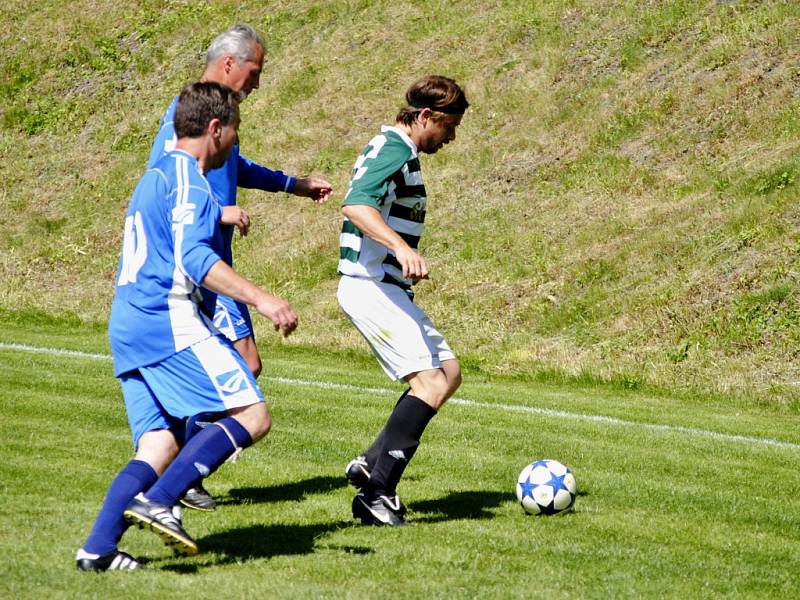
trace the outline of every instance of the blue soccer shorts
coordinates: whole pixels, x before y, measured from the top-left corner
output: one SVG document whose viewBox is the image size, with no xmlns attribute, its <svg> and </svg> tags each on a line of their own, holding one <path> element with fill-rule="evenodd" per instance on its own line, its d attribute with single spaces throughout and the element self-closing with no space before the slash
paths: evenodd
<svg viewBox="0 0 800 600">
<path fill-rule="evenodd" d="M 218 330 L 226 336 L 230 341 L 234 342 L 249 337 L 254 337 L 252 322 L 247 306 L 226 296 L 218 295 L 216 303 L 213 321 Z"/>
<path fill-rule="evenodd" d="M 134 444 L 134 448 L 138 448 L 139 439 L 146 432 L 159 429 L 175 429 L 185 418 L 204 412 L 221 412 L 262 402 L 264 398 L 248 366 L 229 340 L 221 336 L 212 336 L 185 349 L 157 363 L 131 371 L 120 376 L 125 404 Z"/>
</svg>

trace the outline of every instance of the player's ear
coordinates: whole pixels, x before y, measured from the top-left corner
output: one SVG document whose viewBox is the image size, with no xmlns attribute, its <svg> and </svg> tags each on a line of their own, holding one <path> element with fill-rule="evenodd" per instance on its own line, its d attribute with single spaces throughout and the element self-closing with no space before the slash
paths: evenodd
<svg viewBox="0 0 800 600">
<path fill-rule="evenodd" d="M 426 125 L 432 114 L 432 110 L 428 107 L 424 108 L 418 113 L 417 118 L 423 127 Z"/>
<path fill-rule="evenodd" d="M 209 122 L 207 128 L 207 133 L 210 134 L 213 138 L 217 139 L 221 137 L 222 128 L 223 128 L 220 118 L 212 118 Z"/>
</svg>

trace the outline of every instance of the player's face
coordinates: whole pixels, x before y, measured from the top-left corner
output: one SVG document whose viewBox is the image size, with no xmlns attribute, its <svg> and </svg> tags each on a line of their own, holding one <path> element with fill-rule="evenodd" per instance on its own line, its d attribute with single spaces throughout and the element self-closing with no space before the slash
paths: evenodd
<svg viewBox="0 0 800 600">
<path fill-rule="evenodd" d="M 436 153 L 440 149 L 446 144 L 456 139 L 456 130 L 462 119 L 462 115 L 448 115 L 441 119 L 437 120 L 429 118 L 423 131 L 419 147 L 422 152 L 430 154 Z"/>
<path fill-rule="evenodd" d="M 235 118 L 227 125 L 221 127 L 219 141 L 216 146 L 214 155 L 209 165 L 210 169 L 218 168 L 224 164 L 233 146 L 238 141 L 239 114 L 238 110 Z"/>
<path fill-rule="evenodd" d="M 248 60 L 240 62 L 233 60 L 230 70 L 227 75 L 225 84 L 236 92 L 241 92 L 248 96 L 252 90 L 259 88 L 260 77 L 263 66 L 264 54 L 263 50 L 260 46 L 256 46 L 255 51 Z"/>
</svg>

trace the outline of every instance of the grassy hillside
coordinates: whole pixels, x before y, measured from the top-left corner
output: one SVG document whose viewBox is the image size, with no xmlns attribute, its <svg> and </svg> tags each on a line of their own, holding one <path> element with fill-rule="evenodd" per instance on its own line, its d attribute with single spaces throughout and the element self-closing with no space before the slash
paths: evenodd
<svg viewBox="0 0 800 600">
<path fill-rule="evenodd" d="M 288 172 L 324 174 L 337 187 L 336 199 L 322 208 L 292 197 L 246 191 L 241 200 L 258 224 L 235 248 L 239 270 L 293 302 L 301 314 L 301 327 L 288 344 L 362 350 L 363 342 L 340 315 L 335 302 L 338 210 L 352 162 L 368 138 L 395 114 L 408 83 L 426 73 L 445 73 L 465 84 L 472 106 L 453 145 L 422 163 L 431 200 L 422 252 L 433 262 L 433 279 L 420 285 L 418 297 L 469 367 L 486 371 L 611 380 L 632 388 L 649 382 L 669 387 L 743 393 L 798 409 L 800 318 L 800 215 L 797 208 L 800 118 L 800 4 L 782 1 L 594 1 L 284 1 L 264 3 L 170 1 L 126 3 L 9 0 L 0 9 L 0 153 L 0 305 L 7 311 L 72 313 L 87 321 L 105 320 L 110 302 L 124 207 L 143 166 L 161 113 L 180 86 L 201 74 L 203 49 L 214 35 L 237 20 L 255 25 L 269 42 L 262 86 L 243 106 L 242 145 L 247 156 Z M 262 321 L 258 328 L 263 350 L 278 342 Z"/>
</svg>

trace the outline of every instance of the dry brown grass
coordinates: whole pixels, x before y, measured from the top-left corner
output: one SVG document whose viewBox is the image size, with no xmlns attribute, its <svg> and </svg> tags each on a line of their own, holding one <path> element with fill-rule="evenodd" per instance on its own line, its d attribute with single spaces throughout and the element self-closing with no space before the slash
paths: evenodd
<svg viewBox="0 0 800 600">
<path fill-rule="evenodd" d="M 798 9 L 793 3 L 588 2 L 494 3 L 424 3 L 287 1 L 256 9 L 235 4 L 145 3 L 121 10 L 113 3 L 86 2 L 65 12 L 61 3 L 6 4 L 0 29 L 4 91 L 0 209 L 0 301 L 6 307 L 72 311 L 88 319 L 103 319 L 110 303 L 122 211 L 143 165 L 162 110 L 181 84 L 200 74 L 199 57 L 210 36 L 237 19 L 255 24 L 269 40 L 263 85 L 244 105 L 242 133 L 244 154 L 290 173 L 320 173 L 333 182 L 338 195 L 321 208 L 299 199 L 247 191 L 240 198 L 257 223 L 250 237 L 236 243 L 237 265 L 244 273 L 297 304 L 303 325 L 288 343 L 329 348 L 364 348 L 335 305 L 338 208 L 356 154 L 381 124 L 391 120 L 411 79 L 431 71 L 453 75 L 466 85 L 472 105 L 455 144 L 423 163 L 432 202 L 423 250 L 433 262 L 434 278 L 420 286 L 419 299 L 469 365 L 493 372 L 547 372 L 720 391 L 741 390 L 779 399 L 796 399 L 799 312 L 797 289 L 800 219 L 795 208 L 800 101 Z M 36 106 L 44 107 L 42 128 L 19 126 Z M 278 343 L 260 321 L 256 330 L 263 345 Z M 789 295 L 768 296 L 775 286 L 790 286 Z M 14 79 L 27 69 L 31 82 Z"/>
</svg>

